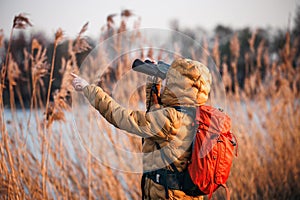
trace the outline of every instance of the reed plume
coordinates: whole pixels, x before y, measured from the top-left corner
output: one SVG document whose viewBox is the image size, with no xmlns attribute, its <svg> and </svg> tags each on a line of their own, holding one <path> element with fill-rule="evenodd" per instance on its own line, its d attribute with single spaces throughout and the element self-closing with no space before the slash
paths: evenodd
<svg viewBox="0 0 300 200">
<path fill-rule="evenodd" d="M 125 9 L 121 11 L 121 16 L 124 17 L 130 17 L 134 15 L 134 14 L 131 10 L 127 9 Z"/>
<path fill-rule="evenodd" d="M 13 23 L 13 28 L 20 29 L 24 29 L 29 26 L 32 26 L 32 24 L 29 19 L 28 16 L 27 18 L 25 13 L 20 13 L 19 15 L 15 16 Z"/>
<path fill-rule="evenodd" d="M 90 23 L 86 22 L 88 23 L 84 24 L 77 37 L 76 36 L 75 45 L 73 47 L 73 51 L 75 54 L 84 52 L 90 49 L 91 49 L 91 47 L 84 36 L 82 35 L 87 31 L 88 27 L 88 24 Z"/>
</svg>

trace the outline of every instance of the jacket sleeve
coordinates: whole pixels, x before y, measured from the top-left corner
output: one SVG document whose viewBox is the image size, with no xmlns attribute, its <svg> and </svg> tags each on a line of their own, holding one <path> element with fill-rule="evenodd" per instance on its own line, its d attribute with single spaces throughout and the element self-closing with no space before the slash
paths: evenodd
<svg viewBox="0 0 300 200">
<path fill-rule="evenodd" d="M 171 135 L 175 135 L 178 130 L 179 126 L 176 125 L 179 123 L 172 123 L 177 120 L 175 119 L 177 116 L 175 109 L 169 108 L 162 109 L 146 113 L 147 112 L 127 109 L 120 105 L 99 87 L 94 85 L 90 85 L 85 87 L 83 91 L 85 96 L 89 101 L 93 107 L 95 107 L 106 120 L 113 125 L 118 128 L 137 135 L 144 137 L 148 137 L 155 136 L 167 139 Z"/>
</svg>

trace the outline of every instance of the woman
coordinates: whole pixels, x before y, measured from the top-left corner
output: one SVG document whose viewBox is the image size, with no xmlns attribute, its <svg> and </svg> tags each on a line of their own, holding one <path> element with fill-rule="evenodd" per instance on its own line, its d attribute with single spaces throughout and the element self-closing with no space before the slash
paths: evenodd
<svg viewBox="0 0 300 200">
<path fill-rule="evenodd" d="M 165 87 L 161 94 L 157 94 L 160 99 L 161 105 L 153 105 L 147 112 L 127 109 L 121 106 L 99 87 L 95 85 L 90 85 L 83 79 L 74 75 L 73 85 L 76 91 L 82 91 L 91 104 L 95 107 L 107 121 L 118 128 L 140 136 L 144 138 L 143 146 L 142 150 L 144 154 L 143 159 L 143 163 L 144 175 L 142 181 L 143 199 L 203 199 L 203 196 L 190 196 L 181 190 L 182 180 L 177 180 L 173 174 L 183 172 L 187 167 L 191 153 L 191 142 L 194 136 L 194 119 L 192 113 L 179 111 L 178 108 L 182 108 L 193 111 L 196 106 L 202 105 L 207 101 L 210 90 L 211 79 L 211 75 L 207 67 L 199 62 L 188 59 L 179 58 L 172 63 L 167 73 Z M 148 89 L 147 97 L 151 98 L 151 93 Z M 147 103 L 154 103 L 151 100 Z"/>
</svg>

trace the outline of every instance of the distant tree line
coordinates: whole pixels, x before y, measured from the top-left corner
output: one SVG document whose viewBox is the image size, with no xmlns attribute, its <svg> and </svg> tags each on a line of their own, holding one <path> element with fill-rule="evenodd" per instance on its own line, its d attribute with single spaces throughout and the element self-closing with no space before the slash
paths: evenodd
<svg viewBox="0 0 300 200">
<path fill-rule="evenodd" d="M 248 27 L 239 30 L 235 30 L 228 26 L 221 25 L 217 25 L 214 29 L 212 34 L 208 34 L 207 31 L 201 28 L 182 28 L 177 20 L 172 21 L 170 25 L 172 29 L 183 33 L 202 44 L 203 47 L 208 49 L 222 76 L 224 71 L 224 65 L 228 66 L 228 71 L 232 80 L 236 78 L 238 80 L 232 82 L 227 91 L 235 92 L 237 83 L 239 88 L 244 89 L 246 77 L 250 74 L 258 70 L 260 71 L 260 75 L 262 80 L 264 79 L 269 62 L 284 62 L 284 56 L 281 55 L 287 43 L 294 48 L 292 57 L 292 67 L 295 68 L 300 65 L 300 5 L 296 10 L 296 14 L 293 20 L 294 24 L 292 28 L 287 21 L 287 30 L 279 29 L 275 30 L 264 28 L 257 28 L 255 31 Z M 39 44 L 46 48 L 46 62 L 51 63 L 53 52 L 54 43 L 41 32 L 33 33 L 29 36 L 20 30 L 12 39 L 10 51 L 13 59 L 17 64 L 21 73 L 20 78 L 18 78 L 16 84 L 20 86 L 21 94 L 23 98 L 25 106 L 28 107 L 30 103 L 32 87 L 28 88 L 32 81 L 32 77 L 30 75 L 31 71 L 26 67 L 24 51 L 30 52 L 34 54 L 36 50 L 32 49 L 33 39 L 37 40 Z M 58 45 L 57 49 L 53 75 L 54 79 L 51 89 L 51 93 L 60 88 L 62 76 L 60 70 L 62 59 L 68 60 L 70 56 L 68 49 L 69 42 L 67 40 Z M 76 54 L 76 65 L 80 66 L 84 59 L 97 44 L 97 39 L 87 38 L 86 39 L 91 48 L 85 51 Z M 0 55 L 1 69 L 4 64 L 9 40 L 6 38 L 3 45 L 0 45 Z M 43 76 L 43 85 L 41 99 L 45 102 L 46 94 L 46 88 L 48 88 L 49 76 Z M 107 20 L 106 33 L 113 34 L 113 16 L 108 16 Z M 9 105 L 9 92 L 6 86 L 3 92 L 4 105 Z M 118 31 L 123 31 L 127 28 L 125 21 L 122 21 Z M 189 49 L 189 43 L 182 46 Z M 257 54 L 262 54 L 258 60 Z M 18 99 L 16 96 L 14 100 L 18 103 Z M 5 78 L 5 85 L 8 85 L 7 80 Z M 214 46 L 218 41 L 218 47 Z M 237 66 L 231 64 L 235 62 Z M 267 56 L 263 57 L 265 52 Z M 125 16 L 130 18 L 130 15 Z"/>
</svg>

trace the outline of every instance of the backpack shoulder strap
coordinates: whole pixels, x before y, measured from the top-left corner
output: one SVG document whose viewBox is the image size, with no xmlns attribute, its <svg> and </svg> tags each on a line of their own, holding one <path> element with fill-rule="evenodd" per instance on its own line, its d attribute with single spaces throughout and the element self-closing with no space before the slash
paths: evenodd
<svg viewBox="0 0 300 200">
<path fill-rule="evenodd" d="M 221 186 L 225 188 L 226 194 L 226 200 L 230 200 L 230 192 L 226 184 L 221 184 Z"/>
<path fill-rule="evenodd" d="M 162 159 L 163 160 L 167 160 L 168 163 L 170 163 L 170 165 L 174 171 L 175 173 L 179 173 L 179 172 L 174 163 L 166 156 L 165 155 L 163 149 L 162 151 L 160 145 L 156 142 L 155 143 L 155 144 L 158 150 L 160 150 Z M 167 178 L 166 175 L 167 177 L 166 170 L 164 176 L 165 181 L 164 186 L 165 191 L 166 199 L 169 199 L 168 188 L 168 186 L 166 178 Z"/>
<path fill-rule="evenodd" d="M 193 107 L 179 106 L 171 106 L 178 111 L 189 115 L 193 118 L 195 119 L 196 113 L 196 111 L 197 107 Z"/>
<path fill-rule="evenodd" d="M 179 172 L 174 163 L 174 162 L 171 161 L 169 157 L 165 156 L 163 149 L 162 151 L 160 146 L 156 141 L 155 144 L 158 150 L 161 150 L 161 155 L 162 159 L 168 161 L 166 162 L 170 163 L 170 165 L 174 171 L 175 173 L 179 173 Z"/>
</svg>

